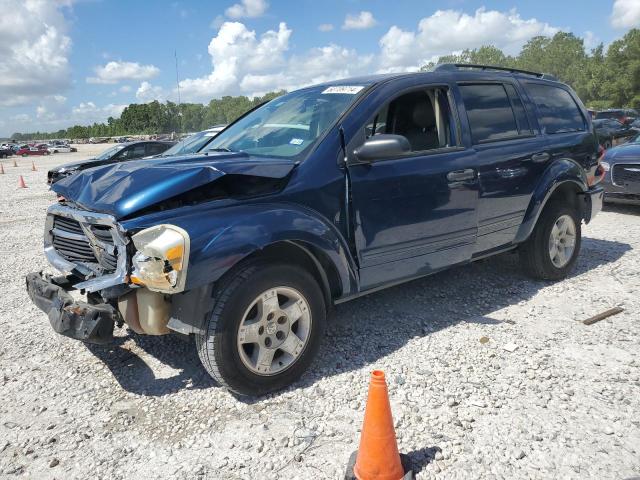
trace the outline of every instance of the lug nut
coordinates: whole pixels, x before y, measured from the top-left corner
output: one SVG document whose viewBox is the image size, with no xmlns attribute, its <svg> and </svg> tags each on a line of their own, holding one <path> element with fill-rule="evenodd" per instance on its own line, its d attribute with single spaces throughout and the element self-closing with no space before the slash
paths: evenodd
<svg viewBox="0 0 640 480">
<path fill-rule="evenodd" d="M 266 347 L 270 347 L 272 342 L 271 343 L 271 338 L 269 337 L 267 337 L 264 342 Z"/>
<path fill-rule="evenodd" d="M 273 313 L 269 313 L 267 317 L 268 322 L 269 321 L 273 319 L 274 315 Z"/>
<path fill-rule="evenodd" d="M 263 335 L 264 331 L 264 327 L 262 326 L 260 326 L 258 330 L 258 334 L 261 335 Z"/>
<path fill-rule="evenodd" d="M 278 318 L 277 323 L 282 325 L 283 324 L 286 322 L 286 317 L 284 316 L 282 316 Z"/>
<path fill-rule="evenodd" d="M 279 340 L 283 340 L 285 335 L 284 336 L 284 332 L 280 331 L 277 331 L 276 334 L 276 338 Z"/>
</svg>

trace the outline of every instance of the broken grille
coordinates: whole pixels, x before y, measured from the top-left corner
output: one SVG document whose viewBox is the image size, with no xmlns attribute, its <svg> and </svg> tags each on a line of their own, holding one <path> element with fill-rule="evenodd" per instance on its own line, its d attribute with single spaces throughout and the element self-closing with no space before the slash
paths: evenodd
<svg viewBox="0 0 640 480">
<path fill-rule="evenodd" d="M 59 215 L 53 215 L 53 227 L 51 231 L 52 239 L 52 244 L 57 253 L 65 259 L 76 264 L 90 264 L 99 265 L 107 273 L 115 271 L 117 264 L 117 255 L 111 231 L 112 227 L 101 225 L 82 225 L 77 220 Z"/>
</svg>

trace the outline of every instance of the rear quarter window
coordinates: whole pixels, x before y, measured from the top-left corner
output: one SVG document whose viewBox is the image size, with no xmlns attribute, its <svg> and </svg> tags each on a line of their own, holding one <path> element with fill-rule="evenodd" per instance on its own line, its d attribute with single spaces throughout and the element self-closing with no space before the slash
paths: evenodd
<svg viewBox="0 0 640 480">
<path fill-rule="evenodd" d="M 577 104 L 569 92 L 561 88 L 549 85 L 529 83 L 525 86 L 532 101 L 536 104 L 540 116 L 539 120 L 542 127 L 547 134 L 556 134 L 560 133 L 584 131 L 586 128 L 585 120 Z"/>
</svg>

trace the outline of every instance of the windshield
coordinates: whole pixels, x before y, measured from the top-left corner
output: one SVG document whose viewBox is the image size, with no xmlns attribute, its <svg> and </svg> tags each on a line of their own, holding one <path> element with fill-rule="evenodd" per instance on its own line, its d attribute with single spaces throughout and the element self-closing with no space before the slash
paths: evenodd
<svg viewBox="0 0 640 480">
<path fill-rule="evenodd" d="M 204 151 L 242 151 L 252 155 L 289 158 L 300 156 L 323 134 L 354 101 L 364 86 L 323 86 L 301 90 L 279 97 L 260 107 L 235 123 L 213 139 Z"/>
<path fill-rule="evenodd" d="M 162 157 L 167 156 L 187 154 L 193 153 L 198 151 L 209 141 L 218 134 L 218 132 L 212 131 L 202 131 L 194 134 L 182 140 L 172 147 L 164 152 L 163 151 Z"/>
<path fill-rule="evenodd" d="M 110 158 L 125 147 L 125 145 L 117 145 L 108 149 L 99 155 L 94 158 L 97 160 L 106 160 Z"/>
</svg>

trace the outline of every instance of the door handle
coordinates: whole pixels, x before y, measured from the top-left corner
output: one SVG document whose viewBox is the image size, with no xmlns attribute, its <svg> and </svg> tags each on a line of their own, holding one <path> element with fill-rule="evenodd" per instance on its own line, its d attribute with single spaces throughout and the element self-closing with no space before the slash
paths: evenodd
<svg viewBox="0 0 640 480">
<path fill-rule="evenodd" d="M 447 175 L 447 180 L 450 182 L 461 182 L 475 179 L 475 170 L 471 169 L 467 169 L 463 170 L 459 170 L 450 172 Z"/>
<path fill-rule="evenodd" d="M 541 163 L 546 161 L 550 159 L 550 154 L 546 152 L 541 152 L 543 153 L 538 153 L 534 154 L 531 156 L 531 160 L 535 163 Z"/>
</svg>

